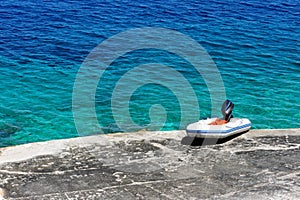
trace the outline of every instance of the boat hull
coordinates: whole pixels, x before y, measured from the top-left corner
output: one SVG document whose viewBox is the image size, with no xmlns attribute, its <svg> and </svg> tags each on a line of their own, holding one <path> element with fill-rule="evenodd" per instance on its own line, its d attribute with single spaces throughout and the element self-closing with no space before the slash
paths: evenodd
<svg viewBox="0 0 300 200">
<path fill-rule="evenodd" d="M 187 135 L 190 137 L 211 138 L 223 138 L 237 134 L 248 131 L 251 127 L 251 121 L 245 118 L 233 118 L 227 123 L 223 125 L 209 125 L 209 124 L 217 119 L 218 118 L 208 118 L 210 119 L 201 120 L 197 122 L 191 124 L 187 126 L 186 131 Z"/>
</svg>

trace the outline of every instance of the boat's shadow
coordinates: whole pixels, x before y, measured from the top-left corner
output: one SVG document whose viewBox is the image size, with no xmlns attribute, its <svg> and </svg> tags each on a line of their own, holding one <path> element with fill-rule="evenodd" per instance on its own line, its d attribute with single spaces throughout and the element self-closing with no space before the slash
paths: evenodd
<svg viewBox="0 0 300 200">
<path fill-rule="evenodd" d="M 182 139 L 181 142 L 182 145 L 199 146 L 213 145 L 226 143 L 227 142 L 249 131 L 249 130 L 242 132 L 234 135 L 223 138 L 217 139 L 219 138 L 208 138 L 210 137 L 203 138 L 189 137 L 187 136 Z"/>
</svg>

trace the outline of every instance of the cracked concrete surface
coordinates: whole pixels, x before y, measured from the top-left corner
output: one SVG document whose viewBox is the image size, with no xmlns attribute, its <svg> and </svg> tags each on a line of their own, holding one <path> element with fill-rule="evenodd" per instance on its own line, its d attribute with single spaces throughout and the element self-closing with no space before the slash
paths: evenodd
<svg viewBox="0 0 300 200">
<path fill-rule="evenodd" d="M 35 143 L 0 149 L 0 194 L 6 199 L 256 199 L 300 199 L 300 129 L 287 129 L 285 130 L 254 130 L 228 141 L 220 141 L 215 145 L 202 145 L 204 141 L 187 139 L 184 131 L 125 133 L 120 134 L 102 135 Z"/>
</svg>

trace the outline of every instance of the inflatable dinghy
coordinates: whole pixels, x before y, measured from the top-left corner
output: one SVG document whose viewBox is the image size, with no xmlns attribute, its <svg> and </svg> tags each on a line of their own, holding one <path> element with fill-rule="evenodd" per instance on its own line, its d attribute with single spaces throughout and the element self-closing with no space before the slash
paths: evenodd
<svg viewBox="0 0 300 200">
<path fill-rule="evenodd" d="M 187 134 L 189 137 L 216 138 L 223 138 L 236 134 L 248 131 L 251 127 L 251 123 L 249 119 L 243 118 L 233 118 L 232 113 L 233 107 L 234 109 L 234 105 L 231 101 L 227 100 L 223 103 L 222 109 L 221 110 L 224 117 L 222 119 L 216 118 L 210 118 L 193 123 L 188 125 L 186 129 Z"/>
</svg>

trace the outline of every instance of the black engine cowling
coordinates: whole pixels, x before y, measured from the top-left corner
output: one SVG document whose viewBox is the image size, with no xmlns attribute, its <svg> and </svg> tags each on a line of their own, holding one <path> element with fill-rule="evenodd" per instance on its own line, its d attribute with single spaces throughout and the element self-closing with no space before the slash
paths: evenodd
<svg viewBox="0 0 300 200">
<path fill-rule="evenodd" d="M 227 100 L 223 103 L 222 108 L 221 110 L 223 115 L 224 120 L 226 120 L 226 122 L 229 122 L 230 120 L 233 116 L 232 117 L 232 113 L 234 106 L 234 104 L 229 100 Z"/>
</svg>

